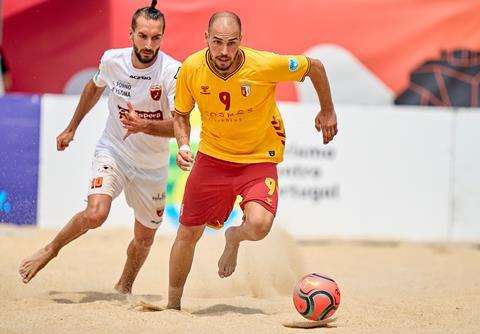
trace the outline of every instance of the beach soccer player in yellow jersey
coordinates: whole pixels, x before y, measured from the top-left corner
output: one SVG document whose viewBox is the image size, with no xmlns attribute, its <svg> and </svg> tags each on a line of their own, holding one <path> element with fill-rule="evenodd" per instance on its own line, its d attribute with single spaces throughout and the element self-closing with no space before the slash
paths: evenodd
<svg viewBox="0 0 480 334">
<path fill-rule="evenodd" d="M 224 251 L 218 262 L 218 275 L 223 278 L 230 276 L 235 270 L 239 245 L 244 240 L 261 240 L 269 233 L 277 210 L 278 190 L 276 164 L 282 161 L 285 143 L 285 134 L 282 120 L 274 98 L 277 83 L 284 81 L 300 81 L 309 76 L 319 97 L 321 108 L 315 119 L 316 131 L 322 131 L 324 144 L 330 142 L 337 133 L 337 122 L 326 73 L 320 61 L 302 56 L 287 56 L 255 50 L 241 46 L 241 23 L 239 17 L 231 12 L 218 12 L 211 17 L 205 37 L 208 47 L 188 57 L 181 67 L 176 86 L 174 129 L 178 145 L 177 164 L 182 170 L 189 170 L 195 160 L 189 146 L 190 128 L 189 116 L 196 102 L 200 111 L 202 122 L 199 149 L 186 185 L 180 217 L 180 226 L 170 254 L 170 264 L 168 308 L 180 309 L 183 289 L 192 264 L 195 247 L 206 226 L 220 229 L 232 210 L 237 194 L 243 198 L 240 204 L 244 214 L 242 225 L 228 228 L 225 234 L 226 242 Z"/>
</svg>

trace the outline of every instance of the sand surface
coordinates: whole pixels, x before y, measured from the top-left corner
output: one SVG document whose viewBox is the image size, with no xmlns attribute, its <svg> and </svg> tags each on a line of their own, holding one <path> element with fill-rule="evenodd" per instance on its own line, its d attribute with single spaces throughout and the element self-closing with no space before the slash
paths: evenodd
<svg viewBox="0 0 480 334">
<path fill-rule="evenodd" d="M 0 225 L 0 334 L 23 333 L 49 334 L 60 333 L 193 333 L 246 333 L 250 334 L 283 333 L 480 333 L 480 248 L 474 245 L 430 245 L 399 243 L 374 243 L 335 241 L 297 242 L 281 230 L 275 230 L 264 241 L 242 245 L 237 270 L 230 279 L 217 278 L 217 260 L 223 248 L 223 234 L 207 235 L 200 241 L 183 300 L 183 310 L 148 312 L 136 306 L 143 302 L 165 307 L 168 278 L 168 259 L 172 238 L 162 237 L 160 231 L 150 254 L 135 283 L 133 296 L 127 297 L 114 292 L 113 286 L 120 275 L 126 255 L 125 251 L 132 235 L 132 231 L 101 228 L 90 232 L 66 247 L 56 258 L 27 285 L 23 284 L 17 272 L 20 261 L 50 240 L 56 232 L 27 228 L 16 228 Z M 328 328 L 304 329 L 291 329 L 281 325 L 286 322 L 303 320 L 296 312 L 290 299 L 293 286 L 302 275 L 311 272 L 317 272 L 333 276 L 340 285 L 342 299 L 336 320 Z"/>
</svg>

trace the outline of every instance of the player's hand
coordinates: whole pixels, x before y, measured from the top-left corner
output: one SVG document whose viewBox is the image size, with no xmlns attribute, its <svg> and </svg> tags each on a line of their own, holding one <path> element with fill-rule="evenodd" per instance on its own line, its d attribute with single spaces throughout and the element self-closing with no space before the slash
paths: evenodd
<svg viewBox="0 0 480 334">
<path fill-rule="evenodd" d="M 144 119 L 140 118 L 133 108 L 131 101 L 127 103 L 128 108 L 128 112 L 125 112 L 125 117 L 121 119 L 122 124 L 125 129 L 127 129 L 127 132 L 123 138 L 124 141 L 128 136 L 135 133 L 142 132 L 143 132 L 146 122 Z"/>
<path fill-rule="evenodd" d="M 64 151 L 69 145 L 69 144 L 74 138 L 75 131 L 70 129 L 65 129 L 61 134 L 57 136 L 56 140 L 57 144 L 57 150 L 60 151 Z"/>
<path fill-rule="evenodd" d="M 177 164 L 181 169 L 185 171 L 189 171 L 193 165 L 194 161 L 193 153 L 189 150 L 179 150 L 176 159 Z"/>
<path fill-rule="evenodd" d="M 338 133 L 336 111 L 332 108 L 327 110 L 321 110 L 317 115 L 315 119 L 315 126 L 318 132 L 322 131 L 323 139 L 323 143 L 328 144 L 334 137 Z"/>
</svg>

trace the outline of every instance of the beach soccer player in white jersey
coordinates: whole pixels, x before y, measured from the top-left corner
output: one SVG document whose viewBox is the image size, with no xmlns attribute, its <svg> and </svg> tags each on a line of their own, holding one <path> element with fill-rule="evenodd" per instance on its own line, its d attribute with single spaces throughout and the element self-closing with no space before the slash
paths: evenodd
<svg viewBox="0 0 480 334">
<path fill-rule="evenodd" d="M 109 113 L 105 129 L 97 144 L 92 165 L 91 179 L 88 184 L 88 202 L 85 210 L 76 214 L 55 237 L 52 241 L 31 256 L 22 261 L 19 271 L 24 283 L 28 283 L 46 264 L 55 257 L 63 247 L 89 230 L 99 227 L 106 220 L 110 210 L 112 202 L 123 190 L 129 206 L 133 209 L 135 218 L 134 237 L 128 247 L 127 258 L 122 274 L 114 289 L 121 293 L 131 293 L 133 283 L 150 250 L 157 229 L 161 223 L 164 210 L 169 158 L 169 138 L 174 136 L 172 114 L 173 116 L 176 78 L 180 63 L 159 50 L 165 28 L 165 19 L 163 14 L 155 8 L 157 1 L 153 0 L 151 6 L 138 9 L 133 16 L 130 34 L 133 46 L 129 48 L 108 50 L 103 55 L 98 72 L 85 86 L 74 114 L 66 129 L 57 138 L 57 150 L 62 151 L 69 146 L 81 121 L 97 102 L 106 88 L 109 89 L 108 105 Z"/>
</svg>

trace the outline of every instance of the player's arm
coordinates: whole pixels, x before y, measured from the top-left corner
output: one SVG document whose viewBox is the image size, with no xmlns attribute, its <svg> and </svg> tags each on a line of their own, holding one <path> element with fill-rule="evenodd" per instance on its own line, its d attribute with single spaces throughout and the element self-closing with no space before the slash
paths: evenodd
<svg viewBox="0 0 480 334">
<path fill-rule="evenodd" d="M 174 137 L 173 120 L 174 119 L 169 119 L 165 120 L 142 120 L 145 121 L 142 131 L 144 133 L 156 136 L 167 137 Z M 141 120 L 143 119 L 138 118 Z M 174 114 L 174 112 L 171 113 Z"/>
<path fill-rule="evenodd" d="M 176 85 L 176 92 L 174 104 L 175 106 L 175 110 L 173 122 L 175 137 L 179 148 L 176 159 L 177 165 L 183 170 L 189 170 L 194 162 L 194 158 L 189 145 L 190 141 L 191 126 L 190 121 L 190 113 L 194 107 L 195 103 L 195 100 L 191 90 L 191 82 L 192 74 L 190 71 L 189 59 L 187 59 L 182 66 L 178 74 Z"/>
<path fill-rule="evenodd" d="M 315 119 L 315 126 L 318 132 L 322 131 L 323 139 L 323 144 L 328 144 L 338 132 L 337 125 L 337 119 L 330 90 L 330 88 L 326 72 L 324 67 L 320 60 L 314 59 L 309 59 L 311 63 L 310 69 L 306 75 L 310 78 L 319 98 L 321 109 Z"/>
<path fill-rule="evenodd" d="M 92 79 L 86 85 L 83 90 L 79 101 L 73 116 L 67 127 L 65 129 L 57 138 L 57 150 L 62 151 L 66 149 L 74 138 L 75 133 L 79 125 L 85 116 L 93 107 L 97 103 L 104 91 L 105 86 L 101 87 L 96 85 Z"/>
<path fill-rule="evenodd" d="M 128 130 L 124 137 L 124 141 L 129 135 L 141 132 L 146 134 L 163 137 L 174 137 L 173 124 L 173 119 L 161 120 L 153 120 L 143 119 L 135 112 L 133 107 L 129 101 L 128 104 L 128 112 L 125 113 L 125 118 L 122 118 L 121 122 L 122 122 L 124 128 Z"/>
<path fill-rule="evenodd" d="M 176 161 L 178 166 L 183 170 L 190 170 L 191 166 L 194 161 L 192 152 L 189 145 L 190 141 L 190 134 L 191 130 L 190 119 L 190 114 L 183 114 L 175 113 L 173 124 L 175 136 L 179 149 Z"/>
</svg>

